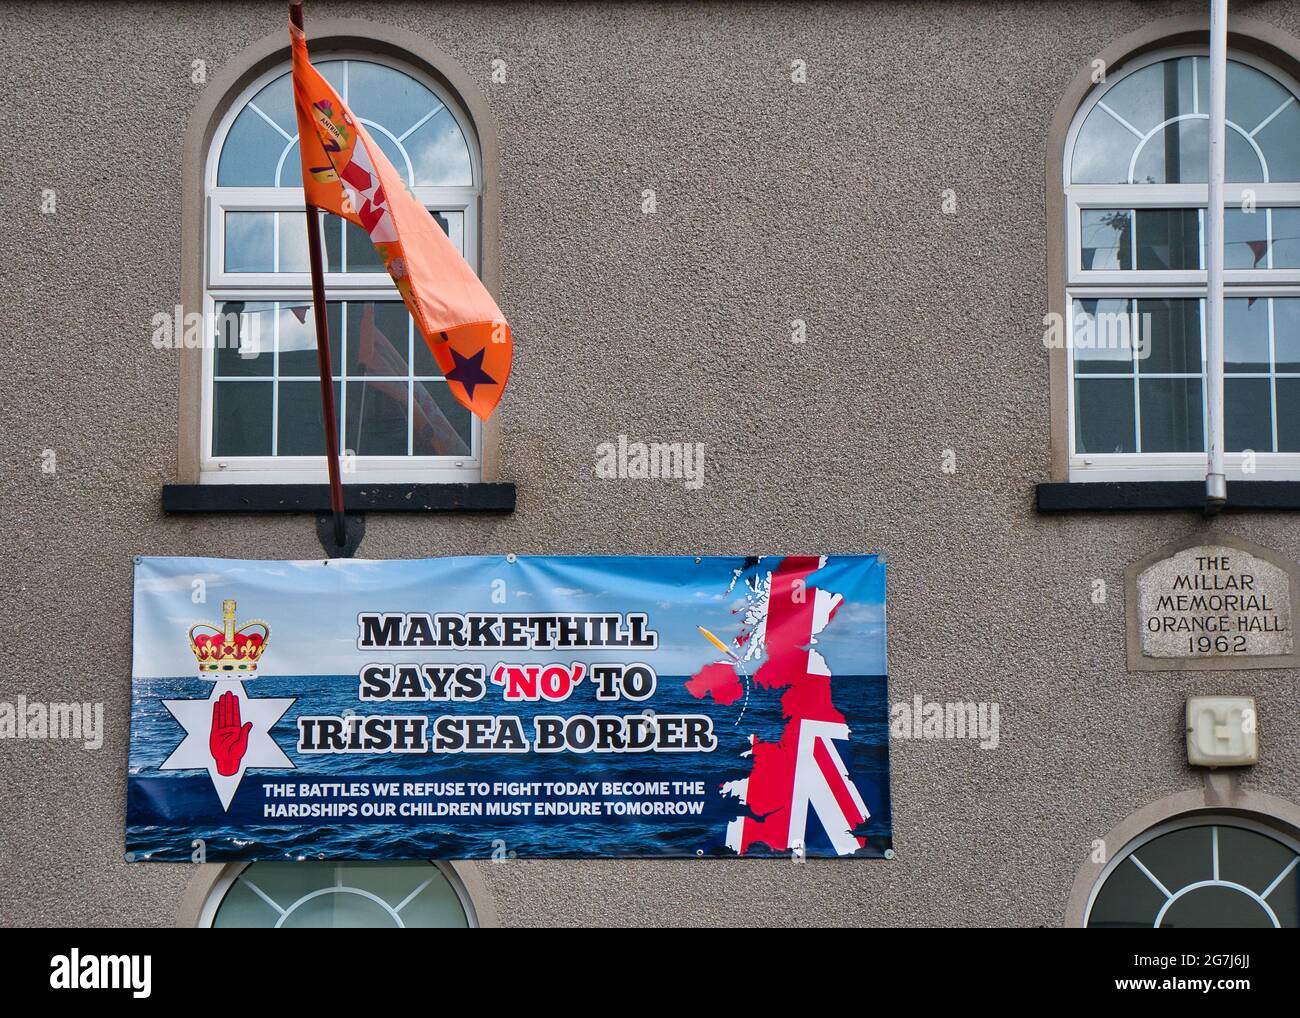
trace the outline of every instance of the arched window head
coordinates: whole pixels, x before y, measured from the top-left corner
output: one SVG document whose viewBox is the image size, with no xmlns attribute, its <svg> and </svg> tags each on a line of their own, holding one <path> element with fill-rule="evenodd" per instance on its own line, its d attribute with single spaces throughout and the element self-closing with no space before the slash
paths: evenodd
<svg viewBox="0 0 1300 1018">
<path fill-rule="evenodd" d="M 205 310 L 215 335 L 204 355 L 199 471 L 203 482 L 324 482 L 324 446 L 299 149 L 288 62 L 259 77 L 228 107 L 212 137 L 205 174 L 207 243 L 204 283 Z M 476 481 L 482 477 L 482 426 L 453 397 L 372 244 L 360 227 L 326 214 L 320 218 L 341 458 L 347 482 Z M 475 133 L 466 113 L 442 86 L 415 68 L 373 54 L 340 52 L 315 63 L 473 268 L 479 269 L 479 206 L 483 176 Z"/>
<path fill-rule="evenodd" d="M 365 58 L 325 60 L 315 65 L 370 132 L 374 140 L 411 186 L 473 186 L 475 181 L 469 146 L 456 117 L 431 88 L 401 69 Z M 301 180 L 291 76 L 286 70 L 260 88 L 238 112 L 226 136 L 216 168 L 217 187 L 300 187 Z"/>
<path fill-rule="evenodd" d="M 462 928 L 478 924 L 467 890 L 449 865 L 414 861 L 370 862 L 327 862 L 299 860 L 236 864 L 228 868 L 209 893 L 199 916 L 199 925 L 222 928 Z"/>
<path fill-rule="evenodd" d="M 1198 815 L 1177 819 L 1150 830 L 1123 847 L 1108 864 L 1094 888 L 1087 911 L 1086 925 L 1091 928 L 1297 928 L 1299 924 L 1297 885 L 1300 846 L 1290 834 L 1243 817 Z"/>
<path fill-rule="evenodd" d="M 1118 77 L 1098 94 L 1077 135 L 1070 165 L 1071 184 L 1150 184 L 1205 183 L 1208 161 L 1209 57 L 1190 54 L 1157 60 Z M 1228 62 L 1225 165 L 1226 180 L 1233 183 L 1300 182 L 1300 104 L 1291 86 L 1259 67 L 1235 59 Z"/>
</svg>

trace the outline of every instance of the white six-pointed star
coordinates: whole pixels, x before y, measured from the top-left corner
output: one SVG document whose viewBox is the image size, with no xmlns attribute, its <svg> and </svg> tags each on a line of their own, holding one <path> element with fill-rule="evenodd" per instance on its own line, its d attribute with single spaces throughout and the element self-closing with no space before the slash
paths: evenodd
<svg viewBox="0 0 1300 1018">
<path fill-rule="evenodd" d="M 161 766 L 159 770 L 207 769 L 223 808 L 226 812 L 247 768 L 291 768 L 295 766 L 271 737 L 270 731 L 297 698 L 250 698 L 240 680 L 222 679 L 215 682 L 210 697 L 201 699 L 162 700 L 163 704 L 186 731 L 186 736 Z M 222 714 L 218 701 L 228 692 L 237 699 L 238 711 L 232 715 L 241 723 L 232 731 L 225 733 L 227 740 L 242 741 L 238 734 L 247 728 L 246 746 L 232 774 L 222 774 L 211 747 L 215 727 L 219 727 Z M 234 753 L 226 758 L 233 763 Z"/>
</svg>

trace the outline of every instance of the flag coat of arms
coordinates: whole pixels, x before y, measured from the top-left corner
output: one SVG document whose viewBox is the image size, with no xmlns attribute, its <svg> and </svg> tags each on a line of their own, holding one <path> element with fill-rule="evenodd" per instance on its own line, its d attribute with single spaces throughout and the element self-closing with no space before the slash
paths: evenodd
<svg viewBox="0 0 1300 1018">
<path fill-rule="evenodd" d="M 365 230 L 394 281 L 416 325 L 447 380 L 453 396 L 480 418 L 487 419 L 501 398 L 512 365 L 511 329 L 495 301 L 428 211 L 323 76 L 309 62 L 304 31 L 290 22 L 294 92 L 306 203 L 342 217 Z"/>
</svg>

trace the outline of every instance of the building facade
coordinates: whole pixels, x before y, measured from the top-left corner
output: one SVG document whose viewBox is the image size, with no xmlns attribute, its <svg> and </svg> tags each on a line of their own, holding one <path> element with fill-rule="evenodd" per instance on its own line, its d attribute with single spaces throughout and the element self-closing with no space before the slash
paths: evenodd
<svg viewBox="0 0 1300 1018">
<path fill-rule="evenodd" d="M 1149 670 L 1129 658 L 1147 616 L 1135 615 L 1136 563 L 1172 545 L 1251 548 L 1294 570 L 1300 546 L 1300 9 L 1258 2 L 1229 21 L 1225 330 L 1229 502 L 1221 514 L 1203 512 L 1207 14 L 1201 2 L 590 5 L 333 4 L 307 8 L 312 54 L 493 293 L 516 334 L 515 373 L 497 415 L 481 426 L 453 404 L 386 278 L 341 222 L 326 237 L 336 379 L 353 506 L 365 512 L 364 559 L 460 555 L 878 553 L 888 561 L 893 859 L 483 860 L 441 864 L 421 921 L 476 924 L 1029 925 L 1297 922 L 1300 672 L 1282 652 L 1242 669 L 1207 651 Z M 132 561 L 139 554 L 318 560 L 322 444 L 290 94 L 284 10 L 280 4 L 120 4 L 77 9 L 36 5 L 6 10 L 0 92 L 6 99 L 2 336 L 6 566 L 0 609 L 13 733 L 0 740 L 0 921 L 7 925 L 263 924 L 239 865 L 124 862 L 122 854 L 131 702 Z M 1187 699 L 1199 696 L 1254 698 L 1258 762 L 1214 769 L 1189 764 Z M 601 470 L 602 446 L 674 442 L 701 452 L 697 468 L 658 478 Z M 100 705 L 103 729 L 85 739 L 17 735 L 22 704 Z M 901 720 L 955 702 L 997 707 L 997 731 L 950 739 Z M 220 328 L 259 329 L 265 352 L 249 359 L 209 341 Z M 267 875 L 304 900 L 334 878 L 305 864 L 294 876 Z M 417 493 L 395 512 L 387 494 L 395 484 Z"/>
</svg>

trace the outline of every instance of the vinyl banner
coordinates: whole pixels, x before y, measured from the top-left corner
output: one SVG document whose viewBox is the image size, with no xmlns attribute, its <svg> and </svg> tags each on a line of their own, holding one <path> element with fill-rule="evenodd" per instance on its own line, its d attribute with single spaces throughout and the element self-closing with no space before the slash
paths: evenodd
<svg viewBox="0 0 1300 1018">
<path fill-rule="evenodd" d="M 875 557 L 519 557 L 511 556 L 398 561 L 249 561 L 189 558 L 139 558 L 135 569 L 133 683 L 126 842 L 128 860 L 202 860 L 772 856 L 882 857 L 890 848 L 884 563 Z"/>
</svg>

